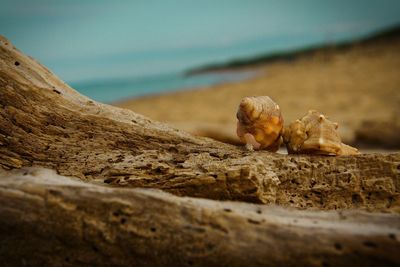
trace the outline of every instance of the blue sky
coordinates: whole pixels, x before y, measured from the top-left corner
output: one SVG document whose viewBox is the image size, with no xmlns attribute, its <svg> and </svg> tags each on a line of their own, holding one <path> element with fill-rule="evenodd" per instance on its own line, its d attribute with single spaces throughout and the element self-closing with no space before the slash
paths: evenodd
<svg viewBox="0 0 400 267">
<path fill-rule="evenodd" d="M 375 30 L 400 22 L 400 0 L 355 1 L 301 0 L 297 1 L 259 0 L 238 1 L 234 0 L 170 1 L 147 1 L 63 0 L 0 0 L 0 33 L 10 39 L 18 48 L 42 62 L 68 82 L 145 76 L 179 71 L 202 64 L 228 60 L 234 58 L 252 56 L 263 53 L 361 36 Z"/>
</svg>

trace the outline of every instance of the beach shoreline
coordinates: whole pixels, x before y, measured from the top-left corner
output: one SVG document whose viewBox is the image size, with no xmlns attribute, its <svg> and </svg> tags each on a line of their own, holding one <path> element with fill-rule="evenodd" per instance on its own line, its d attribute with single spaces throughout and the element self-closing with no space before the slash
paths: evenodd
<svg viewBox="0 0 400 267">
<path fill-rule="evenodd" d="M 400 76 L 397 71 L 400 67 L 400 39 L 398 35 L 389 39 L 354 46 L 344 50 L 327 50 L 291 61 L 281 61 L 253 66 L 246 66 L 246 70 L 258 71 L 258 75 L 242 81 L 191 89 L 180 90 L 122 101 L 113 104 L 120 107 L 127 108 L 156 120 L 168 123 L 175 127 L 196 135 L 210 137 L 223 142 L 240 144 L 235 134 L 236 120 L 236 108 L 242 97 L 253 95 L 268 95 L 281 106 L 285 125 L 301 117 L 310 109 L 319 110 L 335 121 L 339 123 L 339 131 L 344 142 L 354 145 L 370 148 L 400 148 L 400 142 L 396 134 L 400 128 L 399 114 L 400 110 Z M 369 132 L 374 127 L 376 134 Z"/>
</svg>

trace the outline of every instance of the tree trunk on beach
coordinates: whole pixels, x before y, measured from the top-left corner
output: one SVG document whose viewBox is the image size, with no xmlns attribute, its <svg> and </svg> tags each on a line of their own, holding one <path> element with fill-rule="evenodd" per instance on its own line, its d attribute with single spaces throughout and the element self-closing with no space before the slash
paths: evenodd
<svg viewBox="0 0 400 267">
<path fill-rule="evenodd" d="M 400 212 L 400 153 L 339 157 L 273 154 L 268 152 L 250 152 L 242 148 L 190 135 L 126 110 L 95 102 L 79 94 L 34 60 L 18 51 L 9 41 L 0 37 L 0 165 L 3 169 L 0 174 L 0 246 L 0 259 L 14 266 L 22 265 L 77 266 L 94 265 L 103 266 L 116 265 L 187 266 L 194 265 L 211 266 L 306 265 L 325 266 L 345 263 L 349 265 L 400 264 L 399 247 L 399 214 L 370 214 L 358 211 L 338 212 L 299 211 L 245 203 L 216 201 L 176 197 L 183 196 L 273 204 L 298 208 L 337 209 L 358 208 L 396 213 Z M 160 189 L 176 195 L 175 197 L 160 191 L 120 187 L 136 187 Z"/>
</svg>

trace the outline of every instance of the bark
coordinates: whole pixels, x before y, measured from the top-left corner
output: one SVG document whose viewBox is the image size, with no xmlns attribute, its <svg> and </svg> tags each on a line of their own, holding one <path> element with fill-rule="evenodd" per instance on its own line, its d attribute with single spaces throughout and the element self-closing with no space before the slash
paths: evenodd
<svg viewBox="0 0 400 267">
<path fill-rule="evenodd" d="M 374 214 L 358 211 L 301 211 L 254 204 L 177 197 L 157 190 L 117 188 L 87 183 L 80 180 L 57 175 L 54 171 L 37 168 L 0 172 L 0 252 L 1 266 L 394 266 L 400 264 L 400 229 L 400 217 L 395 214 Z"/>
</svg>

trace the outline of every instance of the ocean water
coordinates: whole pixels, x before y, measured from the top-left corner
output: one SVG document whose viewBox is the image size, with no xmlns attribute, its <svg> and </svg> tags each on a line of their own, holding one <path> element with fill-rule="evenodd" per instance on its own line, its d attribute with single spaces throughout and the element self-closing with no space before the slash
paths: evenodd
<svg viewBox="0 0 400 267">
<path fill-rule="evenodd" d="M 5 36 L 24 53 L 33 57 L 53 71 L 62 79 L 85 95 L 103 102 L 112 102 L 132 97 L 189 88 L 207 86 L 217 83 L 234 81 L 246 78 L 247 73 L 234 73 L 214 74 L 186 77 L 181 74 L 190 69 L 215 63 L 221 63 L 283 51 L 294 50 L 310 46 L 333 43 L 363 37 L 375 31 L 400 23 L 400 0 L 376 0 L 350 1 L 346 0 L 324 1 L 318 0 L 296 1 L 256 0 L 252 1 L 230 0 L 219 0 L 185 1 L 181 0 L 127 1 L 98 0 L 94 1 L 48 0 L 0 0 L 0 34 Z"/>
<path fill-rule="evenodd" d="M 256 71 L 228 71 L 230 72 L 210 73 L 192 75 L 188 76 L 180 73 L 176 74 L 170 74 L 151 76 L 140 78 L 110 80 L 90 82 L 72 83 L 71 86 L 83 94 L 97 101 L 105 103 L 110 103 L 129 99 L 135 97 L 173 91 L 173 90 L 184 89 L 193 89 L 222 83 L 233 82 L 250 78 L 256 75 Z"/>
</svg>

